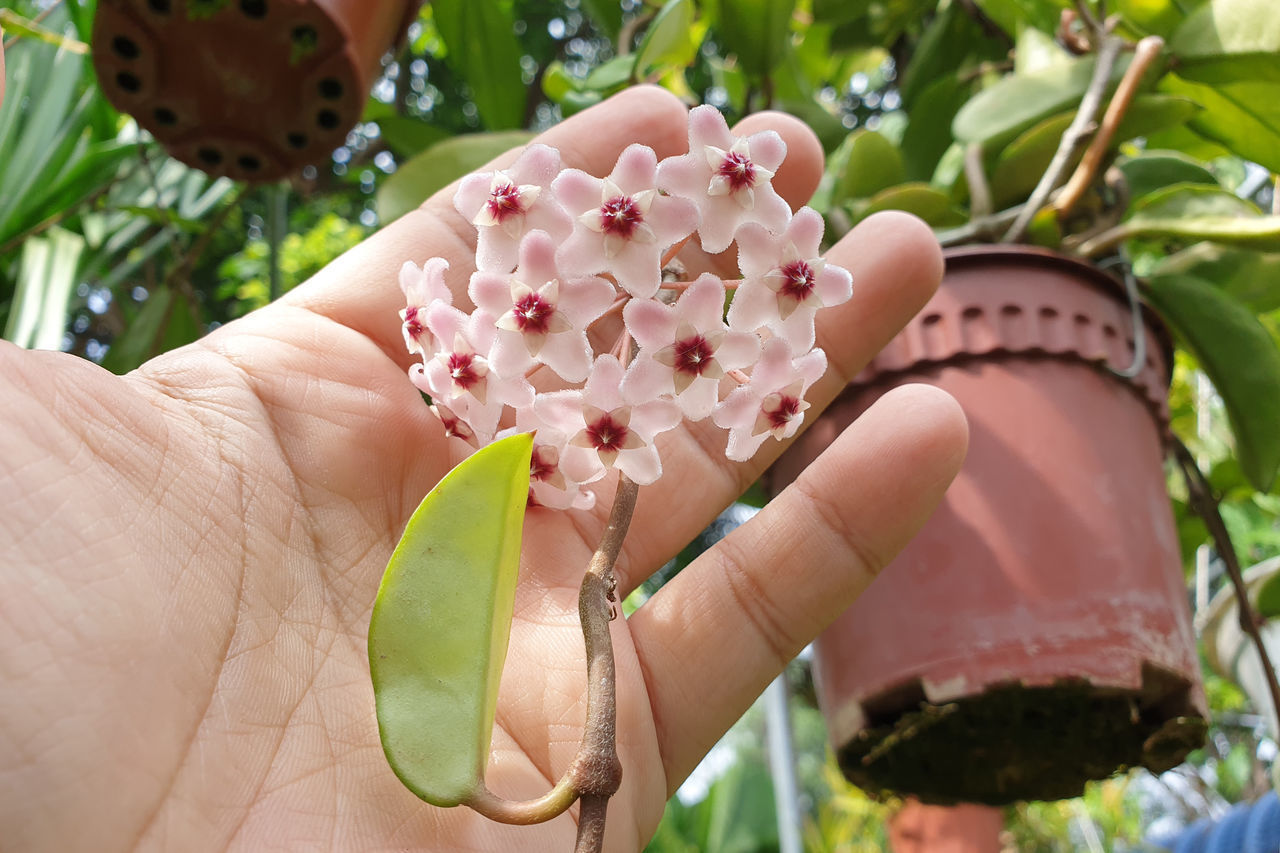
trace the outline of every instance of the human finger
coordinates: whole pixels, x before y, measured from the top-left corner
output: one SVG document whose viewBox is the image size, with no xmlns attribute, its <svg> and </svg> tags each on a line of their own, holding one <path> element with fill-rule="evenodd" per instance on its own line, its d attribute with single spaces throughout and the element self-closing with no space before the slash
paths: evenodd
<svg viewBox="0 0 1280 853">
<path fill-rule="evenodd" d="M 940 250 L 931 230 L 914 216 L 889 211 L 867 218 L 827 253 L 828 260 L 849 269 L 853 277 L 853 296 L 847 303 L 817 312 L 817 344 L 827 352 L 827 373 L 805 395 L 812 406 L 805 415 L 808 424 L 928 301 L 941 279 L 943 266 Z M 642 489 L 632 527 L 648 531 L 645 537 L 631 537 L 618 566 L 620 590 L 630 591 L 656 567 L 665 563 L 762 474 L 787 445 L 769 438 L 749 463 L 734 463 L 725 458 L 725 432 L 706 419 L 658 436 L 665 473 L 654 485 Z"/>
<path fill-rule="evenodd" d="M 967 443 L 967 426 L 957 402 L 932 386 L 915 385 L 891 391 L 848 428 L 803 474 L 757 515 L 681 572 L 628 620 L 640 666 L 645 675 L 669 788 L 673 789 L 791 658 L 858 596 L 928 518 L 959 469 Z"/>
</svg>

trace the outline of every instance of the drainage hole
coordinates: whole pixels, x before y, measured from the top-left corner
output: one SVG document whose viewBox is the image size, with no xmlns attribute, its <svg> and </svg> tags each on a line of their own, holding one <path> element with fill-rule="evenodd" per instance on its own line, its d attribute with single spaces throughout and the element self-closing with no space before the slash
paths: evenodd
<svg viewBox="0 0 1280 853">
<path fill-rule="evenodd" d="M 170 0 L 148 0 L 148 7 L 154 12 L 160 14 L 167 14 L 170 10 Z"/>
<path fill-rule="evenodd" d="M 335 78 L 325 78 L 319 81 L 318 88 L 319 92 L 322 97 L 329 100 L 335 100 L 341 98 L 343 91 L 343 86 L 341 81 Z"/>
<path fill-rule="evenodd" d="M 316 120 L 318 125 L 322 128 L 330 130 L 337 128 L 340 123 L 340 119 L 337 113 L 332 110 L 326 109 L 320 111 L 317 115 Z"/>
<path fill-rule="evenodd" d="M 139 56 L 140 51 L 136 43 L 132 40 L 124 36 L 115 36 L 111 42 L 112 48 L 117 55 L 127 60 L 131 60 L 135 59 Z"/>
<path fill-rule="evenodd" d="M 298 149 L 302 149 L 306 147 L 308 143 L 308 139 L 305 134 L 298 132 L 293 132 L 288 134 L 286 138 L 289 145 L 293 148 Z"/>
<path fill-rule="evenodd" d="M 240 9 L 245 16 L 250 18 L 259 19 L 265 17 L 267 10 L 267 6 L 265 0 L 240 0 Z"/>
<path fill-rule="evenodd" d="M 203 163 L 209 166 L 217 166 L 222 162 L 223 158 L 220 151 L 211 147 L 203 147 L 197 150 L 197 158 Z"/>
<path fill-rule="evenodd" d="M 177 122 L 177 116 L 174 111 L 166 107 L 158 107 L 153 112 L 153 116 L 156 122 L 162 125 L 169 126 L 174 126 Z"/>
<path fill-rule="evenodd" d="M 116 74 L 115 80 L 118 86 L 125 91 L 132 93 L 138 92 L 141 88 L 141 80 L 135 75 L 127 71 Z"/>
<path fill-rule="evenodd" d="M 261 167 L 261 162 L 256 156 L 248 155 L 243 155 L 237 158 L 237 164 L 244 170 L 248 172 L 257 172 Z"/>
</svg>

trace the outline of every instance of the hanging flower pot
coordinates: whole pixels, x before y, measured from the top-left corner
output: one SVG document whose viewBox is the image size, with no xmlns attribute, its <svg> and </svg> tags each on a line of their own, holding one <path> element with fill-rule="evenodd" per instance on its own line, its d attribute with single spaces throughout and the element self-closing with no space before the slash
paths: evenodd
<svg viewBox="0 0 1280 853">
<path fill-rule="evenodd" d="M 914 794 L 926 802 L 974 801 L 992 804 L 1075 796 L 1086 782 L 1138 764 L 1158 771 L 1174 766 L 1202 739 L 1206 715 L 1175 527 L 1165 485 L 1161 450 L 1167 427 L 1168 343 L 1155 315 L 1146 314 L 1141 365 L 1132 380 L 1116 375 L 1134 362 L 1133 320 L 1123 288 L 1097 268 L 1041 250 L 1004 246 L 957 249 L 948 253 L 946 280 L 932 301 L 848 388 L 845 394 L 774 468 L 774 486 L 784 486 L 844 428 L 889 387 L 925 381 L 948 390 L 966 410 L 971 436 L 968 458 L 939 510 L 913 542 L 818 641 L 815 668 L 820 700 L 844 772 L 859 787 Z"/>
<path fill-rule="evenodd" d="M 252 181 L 277 179 L 308 163 L 320 161 L 343 142 L 349 129 L 358 121 L 382 57 L 408 25 L 422 0 L 104 0 L 100 0 L 94 26 L 94 63 L 103 93 L 120 109 L 131 114 L 179 160 L 211 173 Z"/>
</svg>

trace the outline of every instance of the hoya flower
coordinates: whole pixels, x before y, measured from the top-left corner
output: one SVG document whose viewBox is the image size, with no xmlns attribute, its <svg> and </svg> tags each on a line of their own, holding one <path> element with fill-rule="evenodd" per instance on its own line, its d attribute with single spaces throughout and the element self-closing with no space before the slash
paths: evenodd
<svg viewBox="0 0 1280 853">
<path fill-rule="evenodd" d="M 531 144 L 509 169 L 501 171 L 472 174 L 463 179 L 454 198 L 454 207 L 478 229 L 476 260 L 478 270 L 509 271 L 517 264 L 519 244 L 524 235 L 535 229 L 547 232 L 557 240 L 567 238 L 572 226 L 571 218 L 556 202 L 548 189 L 561 168 L 560 154 L 556 149 L 540 144 Z"/>
<path fill-rule="evenodd" d="M 580 276 L 561 280 L 555 261 L 556 244 L 547 232 L 533 231 L 522 241 L 520 248 L 520 262 L 513 275 L 479 271 L 471 279 L 469 295 L 479 308 L 496 318 L 497 336 L 490 354 L 490 365 L 502 376 L 522 375 L 537 363 L 545 364 L 568 382 L 581 382 L 587 378 L 593 353 L 586 335 L 587 326 L 609 309 L 616 295 L 613 285 L 595 276 Z"/>
<path fill-rule="evenodd" d="M 478 446 L 478 438 L 464 418 L 440 402 L 434 402 L 430 407 L 440 420 L 445 430 L 446 435 L 460 438 L 474 446 Z M 413 369 L 421 376 L 424 369 L 422 364 L 414 364 Z M 425 378 L 421 382 L 425 385 Z"/>
<path fill-rule="evenodd" d="M 713 413 L 712 418 L 717 425 L 730 431 L 725 455 L 733 461 L 749 460 L 769 436 L 782 440 L 794 435 L 802 423 L 809 404 L 803 399 L 807 390 L 826 370 L 826 355 L 821 349 L 814 349 L 797 358 L 792 358 L 792 348 L 782 338 L 771 338 L 763 344 L 760 360 L 753 369 L 749 382 L 734 389 Z"/>
<path fill-rule="evenodd" d="M 555 509 L 590 509 L 595 504 L 595 494 L 567 476 L 561 468 L 561 460 L 568 442 L 568 437 L 539 418 L 531 407 L 517 412 L 516 431 L 533 433 L 534 437 L 530 468 L 530 504 Z"/>
<path fill-rule="evenodd" d="M 786 145 L 775 131 L 766 131 L 743 138 L 733 136 L 723 116 L 715 107 L 704 105 L 692 110 L 689 117 L 689 154 L 664 160 L 658 168 L 658 187 L 673 195 L 689 199 L 697 206 L 700 217 L 699 236 L 704 250 L 715 253 L 725 251 L 733 241 L 735 233 L 743 223 L 753 222 L 772 232 L 782 231 L 791 215 L 790 208 L 774 189 L 770 182 L 786 155 Z"/>
<path fill-rule="evenodd" d="M 645 146 L 634 144 L 622 152 L 610 177 L 599 179 L 579 170 L 567 169 L 553 182 L 552 189 L 559 201 L 575 219 L 573 233 L 557 252 L 557 262 L 564 273 L 570 275 L 610 273 L 619 285 L 635 296 L 645 298 L 653 296 L 659 288 L 663 253 L 671 246 L 689 236 L 698 225 L 697 210 L 689 200 L 659 195 L 656 185 L 657 163 L 655 152 Z"/>
<path fill-rule="evenodd" d="M 534 394 L 532 387 L 523 377 L 500 377 L 491 370 L 486 355 L 492 344 L 496 330 L 492 317 L 479 310 L 467 315 L 453 307 L 437 302 L 427 308 L 425 322 L 438 343 L 434 353 L 413 376 L 418 387 L 438 402 L 442 402 L 464 419 L 466 423 L 485 443 L 492 439 L 505 406 L 519 407 L 532 405 Z"/>
<path fill-rule="evenodd" d="M 534 411 L 544 422 L 568 436 L 568 442 L 560 461 L 561 470 L 571 479 L 580 483 L 589 483 L 603 476 L 609 468 L 616 468 L 641 486 L 654 482 L 661 475 L 661 461 L 653 443 L 655 435 L 675 427 L 680 421 L 680 410 L 671 400 L 646 398 L 637 394 L 618 359 L 611 355 L 603 355 L 597 359 L 583 389 L 540 394 L 534 404 Z"/>
<path fill-rule="evenodd" d="M 448 305 L 452 303 L 452 294 L 444 279 L 444 273 L 448 268 L 448 262 L 442 258 L 431 258 L 420 268 L 410 261 L 402 265 L 399 275 L 399 282 L 406 300 L 406 308 L 401 310 L 402 330 L 408 351 L 415 354 L 422 354 L 433 345 L 425 324 L 425 308 L 436 300 Z"/>
<path fill-rule="evenodd" d="M 653 397 L 670 393 L 689 420 L 700 420 L 710 415 L 719 398 L 719 381 L 729 371 L 746 367 L 754 362 L 760 351 L 759 338 L 754 334 L 729 330 L 722 319 L 725 289 L 721 279 L 705 273 L 689 286 L 673 306 L 654 300 L 630 300 L 623 311 L 627 328 L 641 347 L 632 369 L 632 384 L 637 393 Z"/>
<path fill-rule="evenodd" d="M 744 279 L 727 314 L 730 328 L 746 331 L 768 328 L 791 343 L 796 352 L 812 348 L 815 338 L 814 320 L 817 309 L 842 303 L 851 297 L 852 279 L 848 271 L 825 261 L 818 250 L 824 228 L 821 215 L 806 206 L 798 211 L 784 231 L 776 235 L 755 224 L 744 225 L 738 235 L 739 263 Z"/>
</svg>

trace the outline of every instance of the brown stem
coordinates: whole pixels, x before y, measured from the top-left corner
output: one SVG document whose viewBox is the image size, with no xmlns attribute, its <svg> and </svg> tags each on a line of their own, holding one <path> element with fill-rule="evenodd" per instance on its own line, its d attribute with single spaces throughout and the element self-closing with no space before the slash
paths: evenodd
<svg viewBox="0 0 1280 853">
<path fill-rule="evenodd" d="M 1096 117 L 1107 89 L 1115 62 L 1124 43 L 1121 38 L 1102 33 L 1093 75 L 1076 114 L 1064 134 L 1049 166 L 1015 221 L 1003 237 L 1002 242 L 1018 242 L 1024 237 L 1028 226 L 1035 215 L 1045 204 L 1061 179 L 1079 147 L 1092 131 Z"/>
<path fill-rule="evenodd" d="M 1164 41 L 1158 36 L 1148 36 L 1139 41 L 1135 49 L 1134 56 L 1105 112 L 1098 130 L 1089 145 L 1075 171 L 1057 196 L 1054 206 L 1060 218 L 1069 214 L 1092 183 L 1103 163 L 1118 128 L 1128 110 L 1147 71 L 1163 49 Z"/>
<path fill-rule="evenodd" d="M 582 746 L 570 771 L 582 800 L 576 853 L 598 853 L 601 849 L 608 800 L 621 785 L 622 769 L 616 750 L 616 679 L 610 624 L 616 613 L 616 582 L 614 568 L 635 509 L 638 485 L 620 473 L 612 512 L 599 547 L 593 557 L 580 589 L 579 606 L 587 659 L 588 677 L 587 718 Z"/>
<path fill-rule="evenodd" d="M 1220 558 L 1224 564 L 1234 590 L 1239 610 L 1241 628 L 1252 640 L 1258 652 L 1270 694 L 1273 708 L 1280 715 L 1280 682 L 1262 639 L 1259 628 L 1262 621 L 1251 606 L 1236 552 L 1219 509 L 1219 502 L 1206 478 L 1191 453 L 1181 441 L 1175 438 L 1173 442 L 1174 453 L 1187 485 L 1190 506 L 1205 522 Z"/>
</svg>

